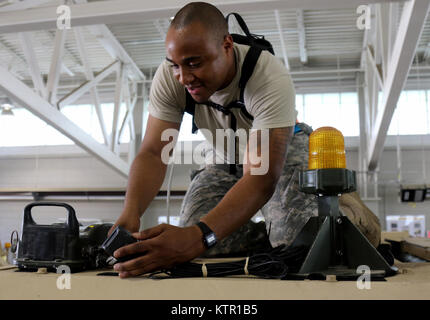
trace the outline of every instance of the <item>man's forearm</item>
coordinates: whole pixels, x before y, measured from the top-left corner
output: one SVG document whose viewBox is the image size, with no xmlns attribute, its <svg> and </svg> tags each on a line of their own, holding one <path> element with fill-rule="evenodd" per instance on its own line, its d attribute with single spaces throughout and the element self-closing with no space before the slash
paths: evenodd
<svg viewBox="0 0 430 320">
<path fill-rule="evenodd" d="M 255 175 L 247 173 L 232 187 L 216 207 L 200 220 L 210 226 L 220 240 L 232 233 L 249 220 L 271 197 L 275 189 L 277 179 L 269 176 Z M 250 194 L 250 190 L 253 190 L 254 194 Z"/>
<path fill-rule="evenodd" d="M 135 158 L 130 169 L 129 180 L 125 200 L 124 213 L 129 214 L 136 214 L 140 217 L 144 212 L 150 203 L 157 194 L 164 180 L 167 166 L 161 161 L 160 157 L 158 157 L 149 152 L 143 152 Z"/>
</svg>

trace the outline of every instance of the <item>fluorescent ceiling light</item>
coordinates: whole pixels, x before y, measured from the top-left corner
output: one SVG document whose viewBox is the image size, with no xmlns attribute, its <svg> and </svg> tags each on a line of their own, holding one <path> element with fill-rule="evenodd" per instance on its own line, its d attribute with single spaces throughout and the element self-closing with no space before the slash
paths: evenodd
<svg viewBox="0 0 430 320">
<path fill-rule="evenodd" d="M 1 115 L 9 116 L 13 116 L 14 114 L 12 110 L 12 106 L 9 104 L 4 104 L 0 107 L 2 108 Z"/>
</svg>

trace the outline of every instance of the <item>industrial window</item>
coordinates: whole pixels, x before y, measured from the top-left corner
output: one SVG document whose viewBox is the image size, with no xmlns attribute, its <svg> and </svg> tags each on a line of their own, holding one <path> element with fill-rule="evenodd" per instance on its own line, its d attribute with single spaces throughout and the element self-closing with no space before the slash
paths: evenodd
<svg viewBox="0 0 430 320">
<path fill-rule="evenodd" d="M 52 145 L 70 145 L 74 142 L 47 124 L 42 120 L 23 108 L 13 108 L 13 115 L 0 115 L 0 146 L 29 146 Z M 62 108 L 62 113 L 88 134 L 101 143 L 104 141 L 95 109 L 93 105 L 74 105 Z M 114 103 L 100 105 L 102 110 L 107 132 L 110 134 L 112 127 Z M 124 143 L 130 140 L 129 126 L 125 126 L 120 142 Z M 126 111 L 125 104 L 120 108 L 120 119 L 122 119 Z"/>
<path fill-rule="evenodd" d="M 158 219 L 158 224 L 167 223 L 175 226 L 179 226 L 179 222 L 180 218 L 179 216 L 170 216 L 168 220 L 167 216 L 159 216 Z"/>
<path fill-rule="evenodd" d="M 403 91 L 401 94 L 397 105 L 388 131 L 388 135 L 407 135 L 430 134 L 429 118 L 428 113 L 429 104 L 428 97 L 430 93 L 429 91 L 419 90 L 411 90 L 409 91 Z"/>
<path fill-rule="evenodd" d="M 332 126 L 337 128 L 346 136 L 359 136 L 359 125 L 357 93 L 344 93 L 296 94 L 296 106 L 299 121 L 305 122 L 315 129 L 324 126 Z M 72 141 L 23 108 L 13 108 L 13 115 L 0 115 L 0 146 L 72 145 Z M 430 91 L 402 91 L 388 131 L 388 135 L 430 134 L 429 109 L 429 97 Z M 94 106 L 88 105 L 65 106 L 62 111 L 67 117 L 102 144 L 103 138 L 96 112 Z M 191 115 L 185 113 L 179 136 L 179 141 L 203 140 L 201 133 L 191 135 L 192 119 Z M 102 104 L 103 114 L 108 134 L 111 133 L 114 104 Z M 126 126 L 120 141 L 124 144 L 130 140 L 129 126 Z M 119 118 L 122 119 L 126 111 L 126 107 L 122 105 Z M 148 116 L 146 111 L 144 117 L 144 128 Z M 382 95 L 379 101 L 382 102 Z"/>
<path fill-rule="evenodd" d="M 300 122 L 304 122 L 316 129 L 323 126 L 333 126 L 342 132 L 344 136 L 359 136 L 359 126 L 358 109 L 357 94 L 353 92 L 350 93 L 308 94 L 296 94 L 296 109 L 298 113 L 297 117 Z M 179 141 L 200 140 L 204 139 L 201 134 L 191 134 L 192 118 L 189 114 L 184 114 L 184 116 L 179 136 Z"/>
<path fill-rule="evenodd" d="M 344 136 L 359 136 L 359 126 L 358 107 L 357 94 L 353 92 L 349 93 L 333 93 L 311 94 L 296 95 L 296 109 L 298 112 L 298 121 L 307 123 L 314 129 L 325 126 L 330 126 L 334 127 L 342 132 Z"/>
</svg>

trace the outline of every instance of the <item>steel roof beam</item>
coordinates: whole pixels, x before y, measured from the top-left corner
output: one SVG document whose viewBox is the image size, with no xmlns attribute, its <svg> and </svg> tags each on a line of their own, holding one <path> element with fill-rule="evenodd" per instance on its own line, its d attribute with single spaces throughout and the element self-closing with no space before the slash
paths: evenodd
<svg viewBox="0 0 430 320">
<path fill-rule="evenodd" d="M 152 19 L 167 18 L 175 14 L 179 8 L 187 2 L 183 1 L 171 0 L 153 1 L 131 0 L 122 0 L 120 1 L 100 1 L 70 5 L 72 14 L 72 26 L 80 26 L 110 23 L 108 24 L 140 22 L 146 19 Z M 292 0 L 288 1 L 282 0 L 247 0 L 243 1 L 233 0 L 218 0 L 210 2 L 224 12 L 239 11 L 250 11 L 294 9 L 315 10 L 333 8 L 355 8 L 360 5 L 366 5 L 371 3 L 392 2 L 392 0 L 345 0 L 341 1 L 337 0 Z M 57 26 L 57 20 L 58 16 L 54 7 L 46 7 L 42 8 L 35 8 L 24 10 L 0 13 L 0 33 L 21 32 L 30 31 L 55 29 Z"/>
<path fill-rule="evenodd" d="M 45 83 L 44 82 L 37 59 L 34 49 L 31 37 L 29 33 L 20 33 L 20 35 L 24 56 L 25 56 L 27 65 L 28 65 L 30 74 L 33 82 L 34 87 L 41 97 L 45 97 L 47 96 Z"/>
<path fill-rule="evenodd" d="M 300 59 L 301 63 L 305 64 L 308 62 L 308 58 L 306 46 L 306 37 L 304 21 L 303 13 L 303 9 L 298 9 L 297 11 L 296 9 L 297 21 L 297 25 L 298 31 L 299 41 Z"/>
<path fill-rule="evenodd" d="M 117 70 L 117 74 L 115 90 L 114 105 L 114 109 L 112 127 L 110 147 L 113 152 L 117 152 L 119 150 L 118 145 L 119 147 L 119 133 L 118 129 L 119 121 L 119 115 L 123 98 L 123 90 L 126 74 L 124 64 L 120 64 Z"/>
<path fill-rule="evenodd" d="M 45 98 L 52 104 L 56 103 L 57 97 L 57 89 L 60 77 L 61 66 L 62 64 L 62 59 L 64 51 L 64 46 L 66 35 L 66 29 L 62 30 L 57 30 L 55 36 L 55 42 L 54 49 L 52 54 L 52 58 L 46 86 L 46 92 L 47 96 Z"/>
<path fill-rule="evenodd" d="M 7 96 L 18 104 L 22 106 L 70 139 L 77 145 L 85 150 L 117 172 L 124 177 L 128 177 L 129 166 L 126 162 L 116 155 L 105 146 L 98 142 L 60 112 L 53 107 L 49 102 L 38 95 L 29 87 L 15 77 L 6 69 L 0 66 L 0 91 L 3 91 Z"/>
<path fill-rule="evenodd" d="M 382 153 L 388 129 L 401 92 L 406 82 L 407 78 L 420 36 L 422 32 L 429 8 L 430 0 L 409 0 L 404 6 L 397 34 L 389 64 L 387 67 L 387 75 L 384 83 L 382 104 L 376 115 L 375 120 L 373 123 L 371 135 L 368 147 L 368 164 L 370 172 L 375 170 Z"/>
<path fill-rule="evenodd" d="M 117 69 L 119 62 L 115 61 L 105 68 L 90 80 L 88 80 L 60 100 L 59 100 L 57 104 L 59 109 L 74 102 L 91 89 Z"/>
<path fill-rule="evenodd" d="M 77 46 L 80 57 L 83 63 L 86 77 L 87 81 L 91 81 L 94 80 L 94 74 L 90 66 L 88 55 L 87 51 L 85 47 L 84 37 L 83 37 L 81 28 L 75 26 L 74 31 Z M 109 144 L 108 135 L 101 107 L 100 99 L 98 93 L 96 84 L 90 90 L 93 102 L 99 122 L 105 144 L 107 145 Z"/>
<path fill-rule="evenodd" d="M 27 9 L 39 6 L 45 3 L 52 1 L 53 0 L 24 0 L 26 1 L 21 1 L 13 3 L 5 4 L 7 5 L 0 6 L 0 12 L 9 12 L 14 11 Z"/>
<path fill-rule="evenodd" d="M 126 69 L 131 71 L 126 73 L 129 76 L 134 75 L 134 80 L 145 80 L 146 78 L 143 73 L 118 40 L 109 29 L 106 25 L 96 25 L 88 27 L 91 33 L 96 36 L 97 39 L 114 59 L 118 59 L 123 62 Z"/>
<path fill-rule="evenodd" d="M 11 61 L 7 61 L 3 60 L 4 61 L 3 65 L 7 66 L 8 70 L 12 70 L 16 77 L 18 77 L 21 81 L 23 78 L 22 76 L 18 74 L 18 70 L 21 71 L 18 66 L 21 66 L 21 63 L 26 64 L 26 62 L 15 50 L 15 49 L 10 48 L 4 41 L 0 39 L 0 49 L 1 49 L 5 50 L 8 54 L 12 56 L 12 60 Z M 21 62 L 19 63 L 14 62 L 17 60 Z"/>
<path fill-rule="evenodd" d="M 108 19 L 101 24 L 92 23 L 88 28 L 90 31 L 97 39 L 111 56 L 114 59 L 120 60 L 125 64 L 125 68 L 131 71 L 126 74 L 134 80 L 144 80 L 147 78 L 145 76 L 138 66 L 115 36 L 105 24 L 107 22 L 111 23 Z M 78 5 L 88 5 L 87 0 L 73 0 Z M 75 22 L 75 13 L 73 10 L 73 27 L 79 26 Z"/>
<path fill-rule="evenodd" d="M 284 40 L 284 35 L 283 31 L 280 17 L 279 12 L 279 10 L 275 10 L 274 13 L 279 35 L 283 58 L 284 59 L 284 63 L 287 69 L 290 70 L 290 66 L 289 63 L 288 58 L 285 41 Z"/>
</svg>

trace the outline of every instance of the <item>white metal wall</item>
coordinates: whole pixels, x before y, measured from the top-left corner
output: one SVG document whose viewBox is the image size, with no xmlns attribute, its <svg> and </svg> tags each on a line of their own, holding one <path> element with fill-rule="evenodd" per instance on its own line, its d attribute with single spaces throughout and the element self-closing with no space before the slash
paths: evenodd
<svg viewBox="0 0 430 320">
<path fill-rule="evenodd" d="M 41 190 L 46 190 L 59 188 L 88 190 L 95 189 L 110 189 L 123 190 L 126 186 L 126 180 L 100 162 L 85 154 L 62 155 L 55 157 L 49 157 L 45 154 L 38 157 L 16 156 L 0 157 L 0 190 L 12 189 Z M 369 200 L 365 202 L 380 217 L 383 228 L 385 225 L 385 216 L 393 214 L 406 214 L 419 215 L 424 214 L 426 218 L 427 229 L 430 229 L 430 201 L 419 203 L 415 205 L 400 203 L 398 194 L 399 189 L 396 183 L 397 173 L 397 163 L 396 150 L 392 146 L 383 152 L 380 170 L 378 194 L 380 201 Z M 90 218 L 101 219 L 105 221 L 115 221 L 122 209 L 123 202 L 118 200 L 114 201 L 82 200 L 84 201 L 65 201 L 73 206 L 76 210 L 78 218 Z M 422 150 L 418 145 L 402 151 L 402 176 L 411 182 L 422 183 L 423 169 L 428 168 L 430 175 L 430 150 Z M 8 240 L 12 230 L 21 228 L 22 215 L 24 207 L 32 200 L 2 200 L 0 204 L 0 241 L 4 242 Z M 157 224 L 158 216 L 166 215 L 166 203 L 165 199 L 154 200 L 143 217 L 142 226 L 146 228 Z M 190 182 L 189 174 L 193 166 L 187 165 L 176 165 L 171 190 L 185 190 Z M 358 154 L 356 146 L 347 150 L 347 167 L 356 171 Z M 182 199 L 173 198 L 171 202 L 171 215 L 178 215 Z M 63 217 L 65 213 L 53 214 L 48 217 L 41 212 L 38 216 L 42 219 L 46 218 L 51 222 L 59 217 Z M 369 188 L 368 198 L 374 197 L 373 190 Z M 161 189 L 166 190 L 166 180 Z"/>
</svg>

